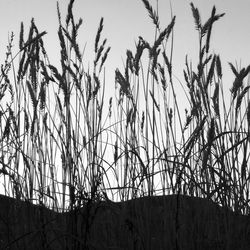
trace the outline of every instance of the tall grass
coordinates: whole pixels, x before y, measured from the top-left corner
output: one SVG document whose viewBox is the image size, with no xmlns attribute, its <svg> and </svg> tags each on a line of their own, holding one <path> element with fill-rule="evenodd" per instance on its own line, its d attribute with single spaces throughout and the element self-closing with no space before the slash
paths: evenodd
<svg viewBox="0 0 250 250">
<path fill-rule="evenodd" d="M 230 106 L 226 106 L 223 84 L 223 75 L 220 56 L 211 52 L 210 43 L 212 28 L 224 14 L 217 14 L 215 6 L 212 10 L 210 18 L 202 24 L 199 11 L 191 2 L 191 9 L 197 31 L 199 35 L 198 62 L 197 67 L 193 67 L 190 59 L 186 56 L 183 82 L 177 82 L 173 76 L 173 54 L 175 15 L 165 29 L 160 26 L 158 11 L 155 11 L 147 0 L 141 0 L 155 28 L 155 39 L 152 45 L 142 37 L 138 38 L 134 52 L 127 49 L 124 69 L 116 69 L 114 82 L 115 94 L 108 102 L 105 98 L 105 65 L 110 49 L 107 45 L 107 40 L 102 38 L 102 32 L 105 20 L 101 19 L 94 42 L 94 60 L 91 67 L 85 67 L 85 59 L 77 38 L 83 19 L 75 20 L 73 13 L 73 0 L 70 0 L 65 22 L 62 21 L 59 5 L 57 11 L 59 21 L 58 36 L 60 48 L 60 67 L 51 64 L 42 40 L 47 32 L 40 32 L 33 19 L 26 40 L 23 24 L 21 24 L 18 53 L 14 55 L 12 51 L 13 35 L 10 39 L 5 62 L 1 67 L 0 84 L 0 108 L 1 180 L 6 195 L 46 205 L 56 210 L 72 209 L 81 206 L 83 202 L 107 199 L 124 201 L 144 196 L 152 196 L 160 194 L 182 194 L 210 199 L 239 213 L 249 214 L 249 133 L 250 117 L 249 86 L 246 79 L 250 71 L 250 66 L 242 68 L 229 64 L 235 78 L 232 82 Z M 184 110 L 180 103 L 183 96 L 178 95 L 177 83 L 183 88 L 189 107 Z"/>
</svg>

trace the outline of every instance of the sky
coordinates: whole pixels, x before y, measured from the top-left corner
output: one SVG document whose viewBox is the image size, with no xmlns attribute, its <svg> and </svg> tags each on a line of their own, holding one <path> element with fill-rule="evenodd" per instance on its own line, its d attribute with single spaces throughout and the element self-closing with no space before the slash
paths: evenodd
<svg viewBox="0 0 250 250">
<path fill-rule="evenodd" d="M 88 54 L 93 52 L 94 40 L 98 25 L 101 17 L 104 17 L 104 28 L 103 37 L 106 37 L 111 48 L 108 64 L 111 71 L 118 67 L 122 66 L 122 59 L 125 59 L 125 54 L 127 49 L 134 50 L 134 45 L 139 35 L 148 40 L 153 42 L 154 32 L 154 27 L 141 0 L 75 0 L 74 9 L 75 17 L 83 17 L 83 25 L 79 35 L 79 41 L 82 49 L 86 43 L 86 61 L 90 61 Z M 220 54 L 223 63 L 232 62 L 236 61 L 244 66 L 250 63 L 250 29 L 247 24 L 250 24 L 250 0 L 244 0 L 236 1 L 234 0 L 194 0 L 193 3 L 200 11 L 202 20 L 206 20 L 210 15 L 213 5 L 215 5 L 218 13 L 227 13 L 220 21 L 215 24 L 212 36 L 211 47 L 215 53 Z M 18 42 L 20 22 L 23 21 L 27 36 L 31 18 L 34 17 L 37 25 L 41 32 L 44 30 L 48 32 L 45 38 L 46 46 L 51 62 L 56 64 L 59 53 L 57 34 L 58 22 L 56 8 L 56 0 L 0 0 L 0 28 L 1 32 L 0 41 L 0 64 L 5 60 L 2 56 L 5 51 L 8 40 L 8 35 L 12 30 L 15 35 L 15 39 L 16 49 L 18 49 Z M 180 77 L 184 63 L 185 55 L 188 54 L 191 59 L 195 59 L 197 55 L 197 47 L 198 41 L 196 32 L 190 7 L 190 1 L 184 0 L 172 0 L 172 4 L 173 14 L 176 15 L 176 23 L 174 33 L 174 63 L 176 66 L 175 74 Z M 158 0 L 160 22 L 162 29 L 168 25 L 171 19 L 170 4 L 170 0 Z M 58 0 L 63 17 L 67 12 L 68 0 Z M 152 6 L 156 7 L 156 0 L 149 0 Z"/>
<path fill-rule="evenodd" d="M 73 11 L 76 21 L 81 17 L 83 20 L 83 24 L 79 32 L 78 41 L 82 50 L 86 44 L 86 48 L 84 56 L 85 65 L 93 63 L 95 36 L 102 16 L 104 19 L 104 29 L 102 34 L 102 38 L 107 38 L 107 46 L 111 46 L 111 50 L 106 64 L 106 85 L 114 87 L 115 69 L 119 68 L 122 72 L 127 48 L 128 49 L 135 52 L 135 42 L 138 41 L 138 37 L 141 36 L 152 44 L 154 39 L 154 26 L 141 0 L 75 0 Z M 244 0 L 237 1 L 233 0 L 194 0 L 193 3 L 199 9 L 203 23 L 210 17 L 212 8 L 215 4 L 218 14 L 225 13 L 225 15 L 214 25 L 211 39 L 210 48 L 214 53 L 219 54 L 222 62 L 224 79 L 223 83 L 225 86 L 226 91 L 230 89 L 234 79 L 227 62 L 236 63 L 242 67 L 246 67 L 250 62 L 250 17 L 249 13 L 250 7 L 250 0 Z M 4 63 L 6 48 L 8 41 L 8 37 L 13 30 L 15 35 L 14 42 L 14 51 L 18 52 L 18 45 L 20 25 L 21 20 L 24 24 L 26 38 L 27 38 L 31 19 L 33 16 L 39 31 L 47 31 L 48 34 L 44 37 L 45 47 L 48 53 L 51 64 L 59 66 L 59 56 L 60 52 L 59 43 L 57 35 L 58 23 L 56 0 L 0 0 L 0 64 Z M 174 31 L 173 72 L 174 76 L 184 83 L 183 72 L 185 65 L 185 55 L 196 64 L 198 56 L 198 34 L 195 28 L 194 22 L 190 6 L 190 1 L 185 0 L 158 0 L 158 5 L 160 21 L 160 26 L 162 30 L 171 22 L 171 14 L 170 1 L 172 6 L 173 15 L 176 15 L 176 21 Z M 69 0 L 58 0 L 63 21 L 65 19 Z M 157 5 L 157 0 L 148 0 L 155 10 Z M 181 98 L 184 93 L 178 92 L 177 97 Z"/>
<path fill-rule="evenodd" d="M 83 24 L 79 32 L 78 40 L 81 51 L 86 46 L 84 57 L 84 65 L 88 65 L 92 66 L 94 55 L 94 46 L 95 36 L 102 16 L 104 19 L 104 28 L 102 34 L 102 39 L 107 37 L 107 45 L 112 47 L 105 65 L 105 75 L 106 87 L 109 91 L 105 91 L 107 103 L 110 97 L 114 96 L 115 84 L 115 71 L 117 67 L 123 72 L 123 64 L 126 58 L 126 50 L 135 51 L 135 44 L 140 36 L 152 44 L 154 40 L 154 36 L 155 28 L 142 1 L 143 0 L 75 0 L 73 11 L 76 22 L 81 17 L 83 20 Z M 250 0 L 244 0 L 236 1 L 234 0 L 193 0 L 193 4 L 199 9 L 202 21 L 204 22 L 210 17 L 212 8 L 215 4 L 218 14 L 226 13 L 219 21 L 214 24 L 210 44 L 210 48 L 215 54 L 219 54 L 222 62 L 224 92 L 226 96 L 226 101 L 230 102 L 230 88 L 232 87 L 234 76 L 230 69 L 228 61 L 245 68 L 250 62 L 250 17 L 249 13 L 250 7 Z M 32 16 L 40 32 L 46 31 L 47 35 L 44 38 L 45 47 L 48 53 L 51 65 L 60 66 L 60 61 L 59 57 L 60 53 L 59 42 L 57 33 L 58 29 L 57 4 L 57 0 L 0 0 L 0 64 L 4 63 L 6 48 L 11 31 L 15 33 L 13 51 L 17 53 L 19 39 L 20 23 L 24 22 L 25 37 L 27 38 Z M 198 56 L 198 34 L 196 30 L 190 6 L 190 1 L 184 0 L 148 0 L 154 9 L 158 6 L 160 22 L 160 26 L 162 30 L 171 22 L 171 5 L 173 14 L 176 18 L 174 30 L 173 73 L 178 86 L 177 93 L 177 99 L 182 101 L 177 103 L 184 106 L 180 107 L 183 112 L 188 104 L 187 98 L 183 98 L 185 93 L 178 83 L 180 82 L 185 85 L 183 74 L 183 70 L 185 67 L 185 60 L 186 54 L 195 66 Z M 62 18 L 63 22 L 67 13 L 67 7 L 70 0 L 58 0 Z"/>
</svg>

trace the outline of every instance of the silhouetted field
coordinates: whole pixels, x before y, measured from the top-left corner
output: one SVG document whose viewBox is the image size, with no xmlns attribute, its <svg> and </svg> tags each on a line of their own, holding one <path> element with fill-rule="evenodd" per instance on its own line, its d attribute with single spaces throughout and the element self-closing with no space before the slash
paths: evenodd
<svg viewBox="0 0 250 250">
<path fill-rule="evenodd" d="M 223 208 L 208 200 L 180 195 L 169 195 L 171 196 L 145 197 L 123 202 L 116 203 L 109 201 L 90 202 L 79 209 L 65 213 L 57 213 L 43 207 L 32 205 L 27 202 L 19 201 L 4 196 L 0 196 L 0 231 L 1 249 L 28 249 L 32 250 L 45 249 L 67 249 L 67 245 L 74 249 L 139 249 L 212 249 L 226 249 L 230 250 L 241 249 L 248 250 L 250 245 L 250 220 L 249 216 L 238 215 L 229 209 Z"/>
<path fill-rule="evenodd" d="M 171 16 L 170 24 L 165 28 L 161 27 L 158 14 L 146 0 L 142 2 L 155 28 L 154 41 L 151 45 L 141 35 L 136 42 L 135 51 L 127 50 L 123 69 L 115 69 L 115 79 L 106 79 L 105 64 L 111 48 L 107 46 L 107 39 L 101 39 L 105 21 L 101 18 L 93 46 L 94 62 L 88 63 L 76 38 L 82 24 L 82 18 L 76 21 L 73 14 L 74 1 L 70 0 L 66 17 L 63 23 L 58 3 L 57 13 L 59 22 L 58 34 L 60 54 L 58 66 L 51 65 L 43 39 L 47 32 L 39 32 L 33 18 L 26 40 L 24 27 L 21 22 L 18 53 L 13 52 L 14 34 L 10 37 L 5 60 L 0 73 L 0 178 L 2 191 L 11 198 L 1 196 L 0 207 L 0 249 L 62 249 L 66 250 L 95 249 L 170 249 L 180 250 L 192 249 L 220 249 L 227 250 L 250 249 L 249 235 L 250 193 L 250 119 L 249 80 L 250 66 L 242 67 L 228 63 L 234 75 L 229 93 L 229 103 L 224 93 L 223 74 L 220 56 L 210 51 L 210 39 L 213 26 L 225 14 L 217 14 L 215 6 L 208 20 L 202 23 L 199 11 L 191 2 L 191 10 L 199 40 L 197 66 L 188 57 L 184 58 L 183 82 L 175 78 L 173 65 L 175 16 Z M 115 95 L 107 101 L 106 95 L 113 85 Z M 184 97 L 187 104 L 183 109 Z M 181 87 L 183 94 L 178 95 Z"/>
</svg>

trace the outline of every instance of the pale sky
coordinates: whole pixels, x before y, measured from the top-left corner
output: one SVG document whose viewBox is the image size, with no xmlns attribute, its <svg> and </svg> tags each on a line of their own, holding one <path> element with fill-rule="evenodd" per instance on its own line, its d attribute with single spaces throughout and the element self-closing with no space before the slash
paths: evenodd
<svg viewBox="0 0 250 250">
<path fill-rule="evenodd" d="M 104 16 L 104 25 L 103 38 L 108 38 L 108 43 L 111 47 L 111 51 L 106 65 L 107 69 L 111 75 L 111 84 L 114 84 L 114 70 L 118 67 L 122 67 L 122 58 L 125 59 L 125 55 L 127 48 L 135 52 L 135 43 L 139 35 L 152 42 L 154 37 L 154 27 L 141 0 L 75 0 L 74 11 L 76 18 L 82 17 L 83 23 L 78 40 L 82 49 L 87 42 L 85 61 L 92 63 L 89 55 L 93 54 L 94 41 L 100 18 Z M 227 62 L 241 62 L 243 67 L 250 64 L 250 17 L 249 13 L 250 7 L 250 0 L 244 0 L 237 1 L 233 0 L 194 0 L 193 3 L 200 11 L 203 22 L 210 16 L 213 5 L 217 7 L 217 13 L 221 13 L 226 12 L 225 16 L 215 23 L 211 43 L 211 48 L 216 54 L 220 54 L 222 62 L 226 67 L 224 70 L 225 74 L 230 79 L 229 86 L 231 86 L 233 80 Z M 8 35 L 12 30 L 15 34 L 15 44 L 17 50 L 18 48 L 20 21 L 24 22 L 26 38 L 29 28 L 31 19 L 33 16 L 40 31 L 46 30 L 48 33 L 44 39 L 47 50 L 52 64 L 59 63 L 58 57 L 59 53 L 59 44 L 57 36 L 58 21 L 56 7 L 56 0 L 0 0 L 0 27 L 1 31 L 0 42 L 0 52 L 1 58 L 0 63 L 4 62 L 3 52 L 5 52 L 8 39 Z M 198 41 L 190 6 L 190 1 L 184 0 L 172 0 L 173 14 L 176 15 L 176 23 L 174 31 L 174 73 L 177 77 L 182 78 L 182 72 L 184 65 L 185 55 L 188 54 L 190 59 L 195 61 L 197 56 Z M 170 0 L 158 0 L 160 21 L 162 29 L 168 25 L 171 19 L 170 10 Z M 59 0 L 60 9 L 61 9 L 63 19 L 67 12 L 68 0 Z M 153 7 L 156 7 L 156 0 L 149 0 Z"/>
</svg>

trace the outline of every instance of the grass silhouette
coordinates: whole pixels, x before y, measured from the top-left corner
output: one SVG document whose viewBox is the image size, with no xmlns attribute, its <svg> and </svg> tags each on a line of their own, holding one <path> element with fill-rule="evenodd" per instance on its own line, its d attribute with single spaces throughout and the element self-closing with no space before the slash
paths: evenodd
<svg viewBox="0 0 250 250">
<path fill-rule="evenodd" d="M 58 34 L 60 49 L 60 68 L 51 64 L 43 42 L 46 32 L 40 32 L 32 19 L 27 40 L 22 23 L 19 38 L 19 53 L 12 55 L 13 34 L 8 45 L 5 63 L 1 66 L 0 85 L 0 111 L 1 179 L 6 197 L 1 197 L 1 215 L 1 224 L 4 229 L 0 242 L 8 249 L 91 249 L 249 249 L 249 129 L 250 119 L 249 86 L 246 80 L 250 70 L 250 66 L 241 69 L 229 64 L 235 78 L 230 89 L 230 106 L 226 106 L 223 85 L 223 74 L 219 55 L 210 52 L 210 40 L 213 26 L 225 14 L 217 14 L 216 7 L 212 9 L 210 18 L 203 24 L 198 10 L 191 2 L 191 10 L 199 37 L 198 64 L 194 69 L 187 56 L 185 62 L 184 83 L 179 83 L 184 90 L 189 106 L 183 111 L 178 98 L 176 83 L 173 76 L 173 54 L 175 15 L 166 28 L 161 29 L 158 15 L 147 0 L 141 0 L 155 27 L 155 39 L 152 45 L 142 37 L 138 38 L 135 51 L 127 50 L 124 69 L 116 69 L 114 83 L 115 95 L 106 103 L 105 94 L 105 65 L 110 49 L 102 35 L 105 21 L 101 18 L 95 39 L 93 66 L 86 69 L 77 36 L 83 19 L 76 21 L 73 14 L 73 0 L 68 4 L 68 13 L 63 23 L 58 3 L 57 12 L 59 23 Z"/>
</svg>

